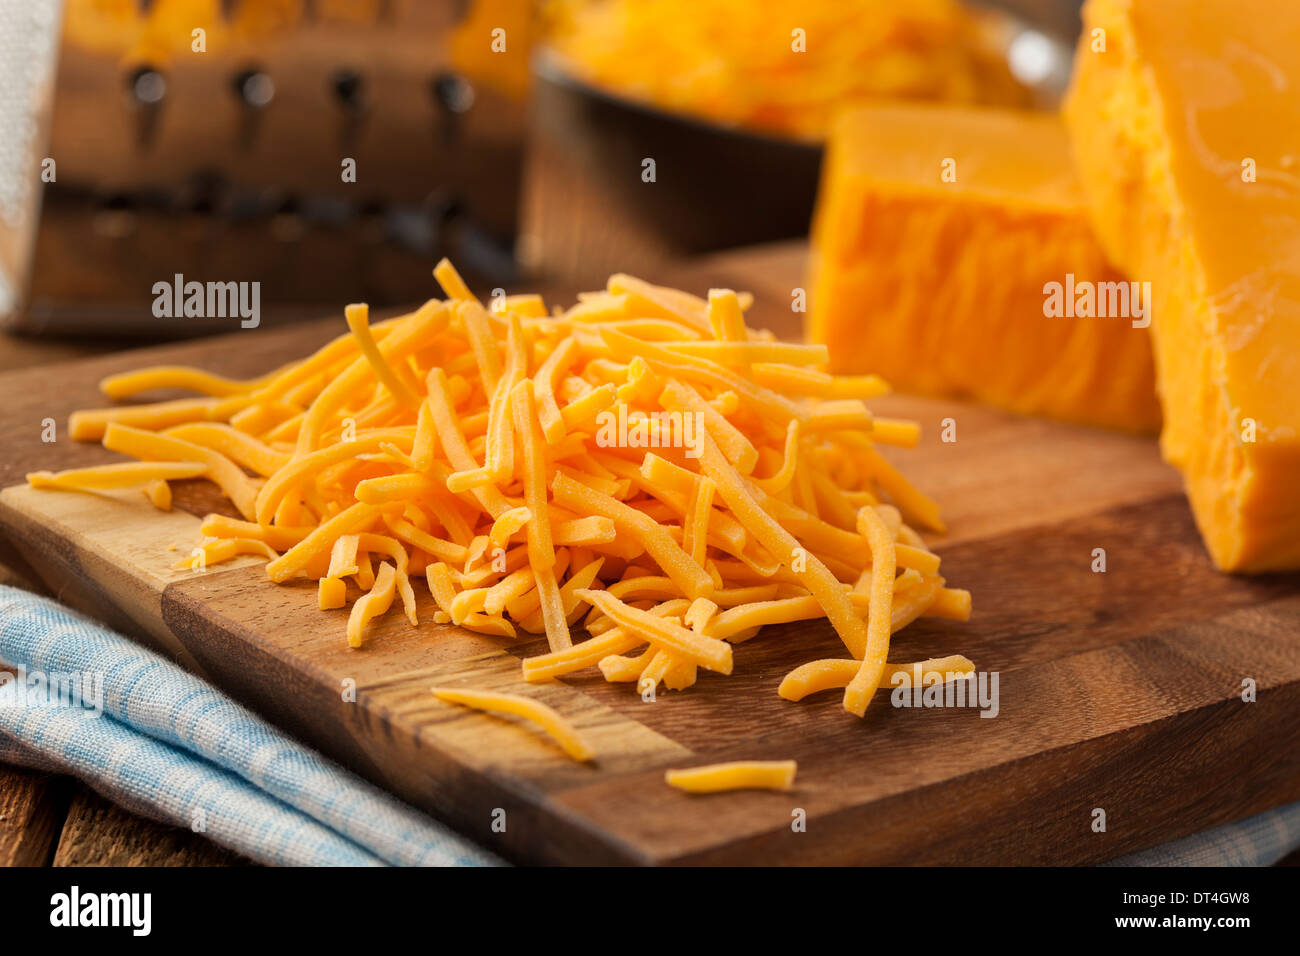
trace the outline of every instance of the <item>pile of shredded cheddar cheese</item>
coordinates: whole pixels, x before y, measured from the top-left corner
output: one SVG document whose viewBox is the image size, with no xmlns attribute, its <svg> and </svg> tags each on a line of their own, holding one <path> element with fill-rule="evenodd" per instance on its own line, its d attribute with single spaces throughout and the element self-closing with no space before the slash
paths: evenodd
<svg viewBox="0 0 1300 956">
<path fill-rule="evenodd" d="M 735 647 L 771 624 L 827 618 L 844 643 L 846 658 L 809 662 L 786 677 L 778 692 L 792 701 L 821 689 L 845 688 L 844 708 L 861 716 L 878 685 L 904 670 L 928 681 L 971 672 L 971 662 L 958 656 L 906 664 L 888 662 L 890 635 L 921 616 L 967 620 L 971 595 L 946 586 L 939 562 L 911 525 L 941 529 L 937 508 L 881 455 L 878 445 L 915 445 L 917 424 L 874 417 L 863 402 L 887 389 L 877 377 L 827 375 L 825 346 L 782 343 L 744 323 L 749 297 L 717 289 L 705 300 L 620 274 L 567 310 L 550 314 L 539 296 L 500 296 L 485 309 L 445 259 L 434 272 L 450 299 L 429 301 L 412 313 L 371 325 L 364 304 L 346 308 L 348 331 L 306 358 L 252 381 L 235 381 L 192 368 L 165 366 L 112 376 L 101 387 L 114 400 L 163 389 L 189 389 L 200 397 L 76 412 L 69 423 L 74 439 L 95 440 L 137 462 L 28 476 L 33 486 L 91 491 L 138 485 L 159 508 L 170 506 L 170 480 L 204 478 L 216 483 L 243 518 L 209 514 L 188 567 L 210 566 L 243 554 L 265 555 L 267 577 L 277 584 L 315 581 L 321 610 L 349 608 L 345 634 L 355 648 L 396 602 L 413 628 L 421 623 L 416 590 L 426 585 L 436 607 L 431 620 L 505 638 L 545 633 L 550 651 L 523 660 L 523 679 L 536 683 L 595 666 L 610 680 L 681 690 L 695 683 L 700 668 L 729 675 Z"/>
</svg>

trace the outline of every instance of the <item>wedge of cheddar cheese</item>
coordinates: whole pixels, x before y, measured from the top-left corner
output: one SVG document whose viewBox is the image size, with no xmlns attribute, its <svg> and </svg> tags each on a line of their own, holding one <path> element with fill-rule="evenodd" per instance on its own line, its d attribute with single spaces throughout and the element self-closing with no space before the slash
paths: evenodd
<svg viewBox="0 0 1300 956">
<path fill-rule="evenodd" d="M 1300 567 L 1300 20 L 1295 9 L 1265 0 L 1090 0 L 1065 112 L 1078 168 L 1090 201 L 1095 229 L 1110 257 L 1133 277 L 1152 282 L 1152 330 L 1164 419 L 1162 453 L 1182 471 L 1197 522 L 1214 562 L 1224 570 L 1259 571 Z"/>
<path fill-rule="evenodd" d="M 1019 111 L 900 104 L 860 109 L 842 115 L 830 140 L 814 228 L 813 285 L 810 338 L 828 344 L 833 372 L 876 372 L 904 391 L 980 400 L 1018 412 L 1139 432 L 1154 432 L 1160 424 L 1149 338 L 1134 300 L 1119 314 L 1098 315 L 1118 291 L 1128 298 L 1129 284 L 1107 262 L 1091 232 L 1083 194 L 1072 172 L 1064 128 L 1057 116 Z"/>
</svg>

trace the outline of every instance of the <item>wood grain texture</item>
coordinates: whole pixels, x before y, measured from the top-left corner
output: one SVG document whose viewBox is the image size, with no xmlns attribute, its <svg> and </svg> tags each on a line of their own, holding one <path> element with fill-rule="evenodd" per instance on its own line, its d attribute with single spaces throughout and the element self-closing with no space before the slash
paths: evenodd
<svg viewBox="0 0 1300 956">
<path fill-rule="evenodd" d="M 122 344 L 111 339 L 99 338 L 64 339 L 39 338 L 0 331 L 0 371 L 9 371 L 69 360 L 122 348 Z"/>
<path fill-rule="evenodd" d="M 78 785 L 73 795 L 52 862 L 54 866 L 74 867 L 95 866 L 248 866 L 251 862 L 211 842 L 201 835 L 140 817 L 117 806 L 84 785 Z"/>
<path fill-rule="evenodd" d="M 541 640 L 504 641 L 427 623 L 413 629 L 395 612 L 382 619 L 362 650 L 348 649 L 343 634 L 346 612 L 318 612 L 313 586 L 270 586 L 257 562 L 176 576 L 154 554 L 217 502 L 202 482 L 183 487 L 180 513 L 162 517 L 140 498 L 110 502 L 58 492 L 0 491 L 0 524 L 53 591 L 101 606 L 142 629 L 230 693 L 354 769 L 516 861 L 597 863 L 1093 863 L 1238 818 L 1300 797 L 1300 576 L 1241 578 L 1218 574 L 1207 560 L 1173 471 L 1161 462 L 1153 441 L 1015 416 L 983 407 L 904 396 L 872 402 L 880 414 L 920 419 L 927 435 L 919 448 L 891 455 L 917 484 L 940 499 L 952 532 L 935 540 L 948 581 L 975 593 L 975 615 L 969 623 L 922 620 L 895 639 L 896 661 L 962 652 L 999 679 L 999 713 L 987 720 L 974 708 L 899 708 L 882 691 L 863 721 L 843 714 L 837 693 L 790 704 L 775 695 L 781 677 L 800 662 L 843 653 L 833 633 L 822 623 L 775 627 L 736 648 L 736 672 L 648 702 L 591 671 L 548 685 L 524 685 L 517 661 L 542 649 Z M 41 444 L 30 422 L 39 411 L 63 417 L 86 398 L 89 378 L 160 359 L 158 352 L 81 362 L 43 380 L 25 372 L 0 381 L 18 399 L 0 421 L 24 465 L 0 464 L 0 481 L 13 484 L 25 470 L 107 459 L 96 447 Z M 790 334 L 789 289 L 799 284 L 802 253 L 786 248 L 739 254 L 648 278 L 690 286 L 759 284 L 758 321 Z M 435 701 L 427 692 L 434 683 L 516 690 L 554 705 L 593 741 L 599 759 L 577 766 L 532 727 Z M 683 794 L 662 783 L 665 768 L 739 758 L 799 760 L 797 786 L 790 793 Z M 317 327 L 267 334 L 251 349 L 247 335 L 166 350 L 169 359 L 201 363 L 230 374 L 253 374 L 310 348 L 329 333 Z M 938 440 L 945 418 L 956 422 L 956 442 Z M 1240 699 L 1245 679 L 1258 683 L 1257 702 Z M 1108 815 L 1104 834 L 1090 828 L 1097 807 Z M 1106 573 L 1091 570 L 1096 548 L 1106 551 Z M 506 812 L 505 833 L 491 827 L 498 810 Z"/>
<path fill-rule="evenodd" d="M 0 766 L 0 866 L 43 866 L 49 864 L 58 842 L 67 801 L 66 795 L 67 781 L 41 772 L 16 767 Z"/>
</svg>

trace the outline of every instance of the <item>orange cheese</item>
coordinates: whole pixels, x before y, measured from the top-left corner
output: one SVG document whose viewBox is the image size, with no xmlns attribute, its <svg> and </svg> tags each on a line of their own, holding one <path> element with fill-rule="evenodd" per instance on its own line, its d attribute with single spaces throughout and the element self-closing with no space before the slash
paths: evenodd
<svg viewBox="0 0 1300 956">
<path fill-rule="evenodd" d="M 316 579 L 320 610 L 349 608 L 346 634 L 355 649 L 399 598 L 411 626 L 420 625 L 413 577 L 426 583 L 436 609 L 431 620 L 503 638 L 545 632 L 550 652 L 522 664 L 526 681 L 544 681 L 590 667 L 645 690 L 685 690 L 703 669 L 729 675 L 737 646 L 768 625 L 826 617 L 863 671 L 845 695 L 861 717 L 885 668 L 889 637 L 921 616 L 967 619 L 971 595 L 945 586 L 938 559 L 907 522 L 942 531 L 937 505 L 905 479 L 874 445 L 916 445 L 919 424 L 873 417 L 862 402 L 883 390 L 875 376 L 836 377 L 817 368 L 828 360 L 825 347 L 780 343 L 744 322 L 750 295 L 712 289 L 707 300 L 621 274 L 567 312 L 551 315 L 539 296 L 515 297 L 487 312 L 446 259 L 433 270 L 448 297 L 372 327 L 364 304 L 345 309 L 350 333 L 296 363 L 249 382 L 233 382 L 196 369 L 160 366 L 108 380 L 116 395 L 179 386 L 207 393 L 222 406 L 125 406 L 143 413 L 124 419 L 116 407 L 81 416 L 83 436 L 144 461 L 28 477 L 32 485 L 95 490 L 170 478 L 205 477 L 223 489 L 244 517 L 208 516 L 199 552 L 176 567 L 210 566 L 242 554 L 263 554 L 270 582 Z M 556 716 L 535 701 L 491 692 L 446 691 L 443 698 L 547 721 Z M 587 760 L 591 750 L 570 740 L 569 753 Z"/>
<path fill-rule="evenodd" d="M 811 338 L 829 346 L 832 372 L 875 372 L 904 391 L 985 401 L 1017 412 L 1135 431 L 1154 431 L 1159 424 L 1149 337 L 1131 301 L 1125 316 L 1107 293 L 1124 279 L 1108 265 L 1089 227 L 1083 194 L 1071 170 L 1065 132 L 1057 117 L 1026 112 L 899 104 L 855 110 L 841 117 L 830 142 L 815 222 Z M 1058 284 L 1061 297 L 1049 305 L 1050 282 Z"/>
<path fill-rule="evenodd" d="M 821 141 L 836 113 L 846 105 L 888 99 L 1023 105 L 1030 94 L 1013 76 L 1000 49 L 999 22 L 959 0 L 712 0 L 551 0 L 546 6 L 550 49 L 561 56 L 567 69 L 588 83 L 675 113 L 782 136 Z"/>
<path fill-rule="evenodd" d="M 1300 22 L 1293 8 L 1261 0 L 1200 0 L 1193 4 L 1164 0 L 1089 2 L 1066 114 L 1078 167 L 1090 200 L 1097 233 L 1115 262 L 1153 286 L 1152 328 L 1164 422 L 1161 443 L 1165 457 L 1182 471 L 1193 511 L 1212 558 L 1224 570 L 1259 571 L 1300 567 L 1300 281 Z"/>
</svg>

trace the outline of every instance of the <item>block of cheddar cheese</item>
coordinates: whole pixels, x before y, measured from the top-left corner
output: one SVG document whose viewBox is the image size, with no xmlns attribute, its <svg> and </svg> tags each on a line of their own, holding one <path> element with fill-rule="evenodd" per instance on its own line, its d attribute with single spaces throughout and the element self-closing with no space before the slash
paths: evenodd
<svg viewBox="0 0 1300 956">
<path fill-rule="evenodd" d="M 815 222 L 810 338 L 828 345 L 833 372 L 877 372 L 903 391 L 979 400 L 1022 413 L 1140 432 L 1154 432 L 1160 425 L 1147 323 L 1128 283 L 1108 264 L 1091 231 L 1082 192 L 1071 169 L 1065 130 L 1057 116 L 1020 111 L 901 104 L 860 109 L 842 115 L 829 142 Z"/>
<path fill-rule="evenodd" d="M 1225 570 L 1260 571 L 1300 567 L 1300 7 L 1261 0 L 1104 0 L 1086 6 L 1086 22 L 1065 111 L 1077 167 L 1089 197 L 1096 233 L 1115 262 L 1153 287 L 1152 331 L 1164 420 L 1161 441 L 1165 457 L 1181 470 L 1196 519 L 1213 560 Z"/>
</svg>

